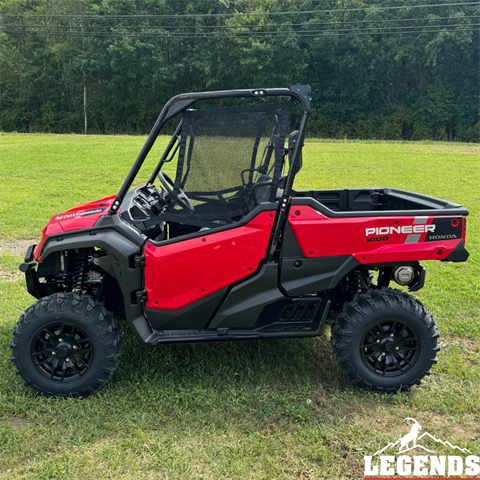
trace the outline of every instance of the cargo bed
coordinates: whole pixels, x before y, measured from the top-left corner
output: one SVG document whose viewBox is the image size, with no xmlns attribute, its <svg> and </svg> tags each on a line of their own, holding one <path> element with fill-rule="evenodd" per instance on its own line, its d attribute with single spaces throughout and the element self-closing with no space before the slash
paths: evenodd
<svg viewBox="0 0 480 480">
<path fill-rule="evenodd" d="M 371 216 L 397 215 L 401 216 L 410 215 L 458 215 L 467 216 L 469 212 L 466 208 L 456 203 L 417 193 L 393 188 L 366 188 L 360 189 L 319 190 L 301 191 L 292 191 L 292 205 L 308 205 L 330 217 Z"/>
</svg>

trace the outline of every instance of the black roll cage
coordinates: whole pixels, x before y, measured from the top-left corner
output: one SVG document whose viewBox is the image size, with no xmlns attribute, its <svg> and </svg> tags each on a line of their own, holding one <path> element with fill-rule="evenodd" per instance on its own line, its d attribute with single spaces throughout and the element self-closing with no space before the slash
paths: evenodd
<svg viewBox="0 0 480 480">
<path fill-rule="evenodd" d="M 288 173 L 278 219 L 273 238 L 274 245 L 280 234 L 279 224 L 283 224 L 284 217 L 286 209 L 282 207 L 289 203 L 289 198 L 297 168 L 304 140 L 306 123 L 310 108 L 310 98 L 311 89 L 309 85 L 295 85 L 288 88 L 256 89 L 248 89 L 192 93 L 180 94 L 170 99 L 163 108 L 133 165 L 109 210 L 107 215 L 113 215 L 117 213 L 120 206 L 158 136 L 161 130 L 170 119 L 189 108 L 195 103 L 202 100 L 213 100 L 222 98 L 251 97 L 255 98 L 271 96 L 287 96 L 293 98 L 299 102 L 303 111 L 299 129 L 299 138 L 295 145 L 293 160 Z M 163 164 L 171 160 L 175 154 L 179 144 L 178 140 L 181 128 L 182 122 L 181 120 L 147 183 L 153 183 Z M 174 153 L 168 157 L 175 145 Z"/>
<path fill-rule="evenodd" d="M 171 161 L 180 147 L 180 134 L 183 122 L 183 119 L 181 119 L 177 127 L 161 157 L 155 168 L 152 173 L 147 183 L 147 185 L 153 184 L 161 169 L 164 163 L 167 163 Z M 173 151 L 171 155 L 170 154 L 173 148 Z"/>
</svg>

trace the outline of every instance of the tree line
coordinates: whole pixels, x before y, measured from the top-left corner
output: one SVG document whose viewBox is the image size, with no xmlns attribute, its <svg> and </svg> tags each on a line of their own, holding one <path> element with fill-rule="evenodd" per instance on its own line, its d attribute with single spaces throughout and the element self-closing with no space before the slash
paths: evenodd
<svg viewBox="0 0 480 480">
<path fill-rule="evenodd" d="M 166 101 L 175 94 L 196 91 L 288 86 L 307 83 L 312 86 L 312 106 L 308 135 L 335 138 L 480 141 L 479 92 L 479 4 L 453 0 L 296 0 L 1 0 L 0 50 L 1 128 L 5 131 L 105 134 L 144 134 L 149 131 Z"/>
</svg>

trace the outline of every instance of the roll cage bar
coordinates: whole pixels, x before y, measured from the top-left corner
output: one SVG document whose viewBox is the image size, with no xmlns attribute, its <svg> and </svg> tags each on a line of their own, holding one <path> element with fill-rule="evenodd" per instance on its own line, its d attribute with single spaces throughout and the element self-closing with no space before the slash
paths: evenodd
<svg viewBox="0 0 480 480">
<path fill-rule="evenodd" d="M 197 102 L 203 100 L 226 98 L 247 97 L 287 96 L 293 98 L 299 102 L 304 112 L 300 123 L 298 140 L 295 145 L 293 159 L 288 173 L 278 219 L 277 225 L 282 224 L 288 203 L 304 140 L 306 123 L 310 107 L 310 97 L 311 89 L 309 85 L 296 85 L 289 88 L 257 89 L 251 89 L 205 92 L 180 94 L 170 99 L 165 105 L 154 125 L 148 137 L 109 210 L 108 215 L 116 214 L 124 198 L 131 186 L 161 130 L 168 121 Z M 182 121 L 180 121 L 162 156 L 149 179 L 148 184 L 153 183 L 163 164 L 171 160 L 177 151 L 179 144 L 178 140 L 181 128 Z M 275 249 L 280 231 L 277 227 L 274 233 L 272 245 Z M 168 158 L 172 149 L 174 149 L 172 155 Z"/>
<path fill-rule="evenodd" d="M 147 185 L 153 184 L 161 169 L 164 163 L 170 162 L 174 157 L 180 146 L 180 134 L 183 122 L 183 119 L 181 119 L 175 131 L 168 144 L 155 168 L 152 173 L 147 183 Z M 171 155 L 170 154 L 173 148 L 173 151 Z"/>
</svg>

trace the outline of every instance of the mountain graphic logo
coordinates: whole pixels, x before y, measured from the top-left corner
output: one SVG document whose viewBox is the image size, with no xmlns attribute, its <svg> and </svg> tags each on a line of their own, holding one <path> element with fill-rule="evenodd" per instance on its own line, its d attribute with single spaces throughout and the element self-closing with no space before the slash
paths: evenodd
<svg viewBox="0 0 480 480">
<path fill-rule="evenodd" d="M 418 443 L 422 438 L 428 438 L 449 448 L 460 451 L 464 453 L 471 453 L 468 449 L 452 445 L 449 441 L 443 441 L 426 432 L 420 435 L 420 431 L 422 430 L 422 426 L 413 418 L 408 417 L 403 420 L 407 422 L 413 422 L 409 433 L 405 435 L 395 442 L 387 445 L 382 449 L 376 452 L 373 456 L 380 455 L 388 449 L 392 449 L 398 445 L 399 445 L 399 450 L 395 454 L 401 454 L 416 448 L 421 448 L 427 452 L 434 453 L 434 451 L 428 449 L 424 446 Z"/>
</svg>

